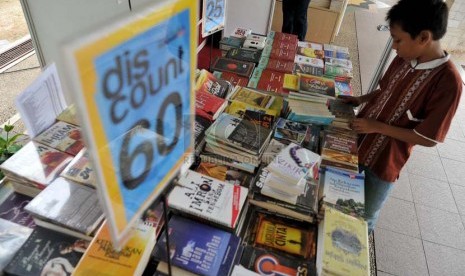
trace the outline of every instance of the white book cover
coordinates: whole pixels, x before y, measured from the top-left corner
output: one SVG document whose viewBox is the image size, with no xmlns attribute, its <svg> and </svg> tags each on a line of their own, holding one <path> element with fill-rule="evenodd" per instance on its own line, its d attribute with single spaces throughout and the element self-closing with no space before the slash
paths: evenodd
<svg viewBox="0 0 465 276">
<path fill-rule="evenodd" d="M 238 219 L 248 194 L 248 189 L 241 186 L 237 186 L 209 177 L 193 171 L 189 170 L 186 174 L 181 177 L 178 182 L 179 186 L 175 186 L 168 196 L 168 205 L 172 208 L 198 217 L 203 218 L 223 226 L 233 229 L 236 227 Z"/>
<path fill-rule="evenodd" d="M 324 68 L 324 64 L 323 60 L 317 58 L 313 58 L 301 55 L 296 55 L 294 61 L 296 63 L 309 65 L 314 67 L 323 68 Z"/>
<path fill-rule="evenodd" d="M 281 191 L 281 192 L 289 195 L 296 196 L 303 194 L 305 190 L 306 186 L 306 179 L 305 177 L 300 180 L 296 185 L 292 184 L 290 184 L 283 179 L 278 176 L 274 175 L 273 173 L 269 173 L 266 178 L 264 182 L 264 186 L 267 187 L 273 188 L 273 189 Z"/>
<path fill-rule="evenodd" d="M 269 165 L 267 168 L 271 172 L 288 181 L 289 181 L 295 185 L 305 176 L 308 171 L 314 167 L 316 163 L 320 160 L 320 156 L 317 154 L 294 143 L 290 143 L 287 147 L 283 149 Z"/>
</svg>

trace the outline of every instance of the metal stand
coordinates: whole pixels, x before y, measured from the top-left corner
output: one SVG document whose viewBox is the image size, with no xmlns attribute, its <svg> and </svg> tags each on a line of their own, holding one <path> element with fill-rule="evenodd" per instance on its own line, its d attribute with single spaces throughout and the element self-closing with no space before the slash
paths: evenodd
<svg viewBox="0 0 465 276">
<path fill-rule="evenodd" d="M 209 69 L 210 73 L 212 70 L 211 71 L 212 64 L 212 59 L 213 43 L 213 36 L 211 35 L 209 36 L 210 42 L 210 50 Z"/>
<path fill-rule="evenodd" d="M 170 257 L 170 251 L 169 236 L 168 227 L 169 229 L 168 213 L 168 209 L 167 205 L 166 196 L 163 194 L 161 198 L 161 199 L 163 203 L 164 216 L 165 222 L 165 228 L 164 232 L 166 240 L 167 263 L 168 267 L 168 275 L 171 276 L 172 276 L 171 262 Z"/>
</svg>

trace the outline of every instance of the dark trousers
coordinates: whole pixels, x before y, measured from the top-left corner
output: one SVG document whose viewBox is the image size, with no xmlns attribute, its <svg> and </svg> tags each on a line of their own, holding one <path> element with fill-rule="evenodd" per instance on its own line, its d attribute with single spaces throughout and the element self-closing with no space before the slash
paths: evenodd
<svg viewBox="0 0 465 276">
<path fill-rule="evenodd" d="M 283 14 L 283 21 L 282 32 L 297 35 L 299 40 L 301 41 L 305 40 L 307 29 L 307 12 L 310 0 L 283 0 L 282 6 Z"/>
</svg>

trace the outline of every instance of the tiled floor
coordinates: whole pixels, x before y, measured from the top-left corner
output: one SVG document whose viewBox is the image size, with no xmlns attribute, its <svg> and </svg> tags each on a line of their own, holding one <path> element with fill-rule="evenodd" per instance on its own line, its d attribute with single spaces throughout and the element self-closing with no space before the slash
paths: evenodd
<svg viewBox="0 0 465 276">
<path fill-rule="evenodd" d="M 381 213 L 375 232 L 375 239 L 378 275 L 384 276 L 389 275 L 434 275 L 449 276 L 454 275 L 461 276 L 465 275 L 465 108 L 465 100 L 463 98 L 450 132 L 445 142 L 432 148 L 416 147 L 407 165 L 402 172 L 399 180 L 395 183 L 395 187 Z"/>
</svg>

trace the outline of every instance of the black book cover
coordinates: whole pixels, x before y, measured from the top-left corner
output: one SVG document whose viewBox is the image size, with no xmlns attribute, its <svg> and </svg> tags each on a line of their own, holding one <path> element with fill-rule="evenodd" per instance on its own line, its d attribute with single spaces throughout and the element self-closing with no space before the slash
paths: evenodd
<svg viewBox="0 0 465 276">
<path fill-rule="evenodd" d="M 201 142 L 203 139 L 205 135 L 205 132 L 212 123 L 208 120 L 200 116 L 195 116 L 195 129 L 194 127 L 195 135 L 195 145 L 196 149 L 197 147 Z"/>
<path fill-rule="evenodd" d="M 4 271 L 7 275 L 71 275 L 71 274 L 88 246 L 88 241 L 79 239 L 54 231 L 37 226 L 28 239 L 15 255 Z"/>
<path fill-rule="evenodd" d="M 227 56 L 225 57 L 247 62 L 252 62 L 256 64 L 259 62 L 261 55 L 261 51 L 255 51 L 243 49 L 235 48 L 233 48 L 228 51 Z"/>
<path fill-rule="evenodd" d="M 28 212 L 23 209 L 33 198 L 14 192 L 12 192 L 5 200 L 4 202 L 0 204 L 0 218 L 31 228 L 35 228 L 35 224 L 32 216 Z"/>
<path fill-rule="evenodd" d="M 212 66 L 211 70 L 213 71 L 228 72 L 234 73 L 240 76 L 249 77 L 251 76 L 254 68 L 255 68 L 255 63 L 241 61 L 227 58 L 220 57 L 216 59 L 216 60 Z"/>
<path fill-rule="evenodd" d="M 228 141 L 229 140 L 235 143 L 240 147 L 250 151 L 254 152 L 254 154 L 259 154 L 263 148 L 264 144 L 269 137 L 271 132 L 271 130 L 255 124 L 247 119 L 242 119 L 240 122 L 228 137 Z"/>
</svg>

